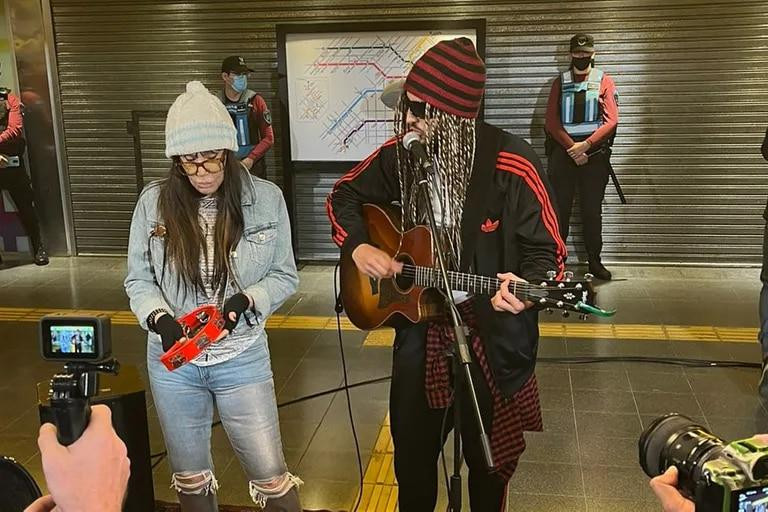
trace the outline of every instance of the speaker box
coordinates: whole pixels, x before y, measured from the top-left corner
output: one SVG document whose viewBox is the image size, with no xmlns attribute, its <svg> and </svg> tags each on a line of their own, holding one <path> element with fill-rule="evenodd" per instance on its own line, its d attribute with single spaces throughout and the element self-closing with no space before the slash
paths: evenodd
<svg viewBox="0 0 768 512">
<path fill-rule="evenodd" d="M 91 405 L 100 404 L 106 405 L 111 409 L 113 427 L 126 446 L 130 464 L 130 476 L 123 512 L 146 512 L 153 511 L 155 507 L 151 465 L 145 389 L 136 367 L 124 365 L 118 375 L 99 375 L 99 394 L 90 400 Z M 47 399 L 49 381 L 38 383 L 38 397 L 41 404 Z"/>
</svg>

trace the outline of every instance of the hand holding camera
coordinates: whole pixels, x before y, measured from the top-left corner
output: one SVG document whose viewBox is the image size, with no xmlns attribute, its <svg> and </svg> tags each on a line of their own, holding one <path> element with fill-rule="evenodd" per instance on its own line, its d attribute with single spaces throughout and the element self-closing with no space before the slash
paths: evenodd
<svg viewBox="0 0 768 512">
<path fill-rule="evenodd" d="M 64 371 L 53 376 L 50 382 L 48 401 L 40 406 L 41 423 L 54 423 L 59 443 L 69 445 L 75 442 L 87 427 L 90 416 L 90 399 L 98 394 L 100 371 L 118 375 L 120 365 L 115 359 L 108 359 L 111 354 L 111 320 L 106 316 L 81 317 L 57 315 L 49 315 L 40 320 L 40 343 L 43 359 L 51 361 L 65 361 Z"/>
<path fill-rule="evenodd" d="M 653 421 L 642 433 L 639 442 L 639 452 L 640 464 L 648 476 L 652 477 L 651 487 L 661 502 L 664 512 L 751 512 L 765 511 L 768 503 L 768 435 L 760 435 L 741 440 L 726 442 L 689 418 L 678 414 L 668 414 Z"/>
<path fill-rule="evenodd" d="M 678 482 L 678 471 L 676 466 L 670 466 L 666 472 L 651 479 L 650 485 L 654 493 L 661 503 L 663 512 L 695 512 L 695 504 L 683 496 L 677 488 Z"/>
<path fill-rule="evenodd" d="M 90 422 L 80 438 L 69 446 L 62 446 L 57 439 L 57 428 L 49 422 L 41 425 L 38 442 L 42 458 L 43 469 L 50 494 L 39 499 L 27 508 L 24 512 L 47 512 L 53 510 L 87 512 L 117 512 L 121 511 L 130 473 L 130 465 L 125 444 L 120 440 L 112 426 L 110 409 L 103 405 L 96 405 L 91 408 Z"/>
</svg>

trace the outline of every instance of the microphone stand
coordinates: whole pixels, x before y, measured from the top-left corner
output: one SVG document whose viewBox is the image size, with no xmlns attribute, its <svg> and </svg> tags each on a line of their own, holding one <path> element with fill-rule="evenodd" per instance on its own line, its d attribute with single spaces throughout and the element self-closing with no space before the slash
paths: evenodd
<svg viewBox="0 0 768 512">
<path fill-rule="evenodd" d="M 449 490 L 449 502 L 450 510 L 460 512 L 462 507 L 462 495 L 461 472 L 462 463 L 461 432 L 461 388 L 462 380 L 458 376 L 463 373 L 463 382 L 467 388 L 477 425 L 485 461 L 489 470 L 494 467 L 490 446 L 490 439 L 485 431 L 470 368 L 472 362 L 470 349 L 467 343 L 468 328 L 463 324 L 454 300 L 445 263 L 443 249 L 436 236 L 438 232 L 433 208 L 432 195 L 428 181 L 428 174 L 432 174 L 433 170 L 431 164 L 416 157 L 417 181 L 426 205 L 428 223 L 432 234 L 441 282 L 441 286 L 450 315 L 455 335 L 452 362 L 454 393 L 453 403 L 454 411 L 454 472 L 450 479 Z"/>
</svg>

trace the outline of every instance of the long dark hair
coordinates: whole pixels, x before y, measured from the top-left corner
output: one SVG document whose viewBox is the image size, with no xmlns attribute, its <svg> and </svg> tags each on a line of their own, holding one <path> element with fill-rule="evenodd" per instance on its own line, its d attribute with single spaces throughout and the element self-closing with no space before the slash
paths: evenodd
<svg viewBox="0 0 768 512">
<path fill-rule="evenodd" d="M 200 267 L 201 259 L 208 258 L 205 237 L 199 222 L 199 202 L 202 196 L 192 185 L 183 171 L 177 158 L 175 157 L 167 179 L 162 183 L 158 201 L 158 211 L 166 229 L 163 268 L 169 263 L 177 272 L 177 276 L 185 286 L 200 290 L 204 289 Z M 223 182 L 215 194 L 218 208 L 214 232 L 214 252 L 212 288 L 217 291 L 225 288 L 230 271 L 229 256 L 242 236 L 244 225 L 241 203 L 242 187 L 242 173 L 245 172 L 234 153 L 225 151 L 226 161 L 224 169 Z"/>
</svg>

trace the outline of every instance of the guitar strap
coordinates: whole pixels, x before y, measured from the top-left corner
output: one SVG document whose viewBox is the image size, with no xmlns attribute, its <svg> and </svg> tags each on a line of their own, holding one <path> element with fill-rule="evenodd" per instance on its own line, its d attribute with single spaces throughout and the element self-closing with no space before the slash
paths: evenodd
<svg viewBox="0 0 768 512">
<path fill-rule="evenodd" d="M 496 162 L 502 140 L 503 131 L 489 126 L 482 122 L 478 122 L 476 136 L 475 159 L 463 211 L 461 231 L 462 245 L 460 271 L 467 272 L 472 271 L 474 256 L 481 225 L 485 211 L 484 205 L 487 200 L 493 181 Z"/>
</svg>

